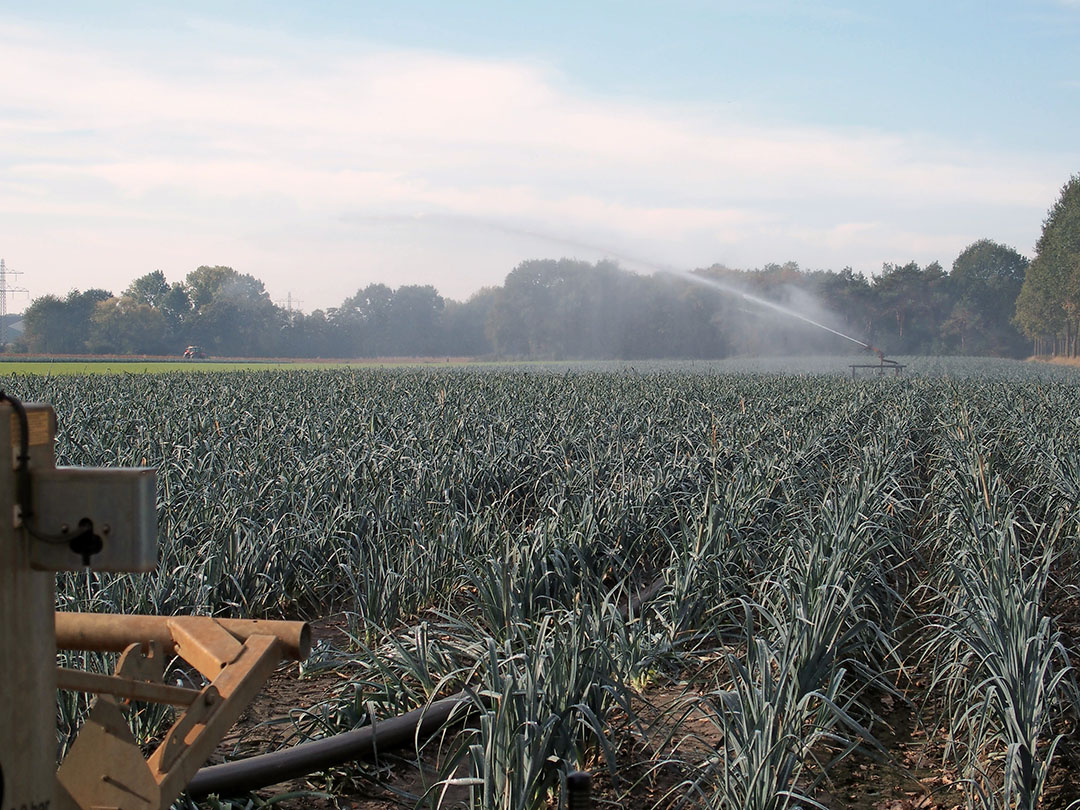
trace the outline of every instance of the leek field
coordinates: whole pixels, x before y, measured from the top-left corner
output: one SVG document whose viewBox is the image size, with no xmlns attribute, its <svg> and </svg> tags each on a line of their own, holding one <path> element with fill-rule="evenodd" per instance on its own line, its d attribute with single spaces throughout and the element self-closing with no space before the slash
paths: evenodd
<svg viewBox="0 0 1080 810">
<path fill-rule="evenodd" d="M 852 379 L 841 361 L 825 374 L 715 365 L 200 372 L 141 375 L 8 376 L 2 387 L 27 401 L 51 402 L 57 410 L 59 463 L 157 467 L 161 550 L 156 574 L 60 576 L 58 606 L 67 610 L 296 618 L 339 617 L 339 641 L 318 644 L 301 674 L 318 692 L 302 711 L 283 707 L 285 744 L 320 737 L 392 717 L 452 694 L 462 696 L 462 709 L 447 728 L 412 751 L 311 776 L 308 785 L 348 807 L 380 797 L 406 806 L 514 810 L 565 806 L 565 775 L 580 768 L 594 774 L 596 807 L 689 808 L 1064 808 L 1079 795 L 1076 682 L 1080 474 L 1080 373 L 1012 362 L 909 360 L 909 377 Z M 63 692 L 59 707 L 61 751 L 86 704 Z M 165 709 L 131 713 L 142 740 L 162 732 Z M 213 806 L 258 807 L 273 792 L 209 802 Z M 80 653 L 80 667 L 105 663 Z"/>
</svg>

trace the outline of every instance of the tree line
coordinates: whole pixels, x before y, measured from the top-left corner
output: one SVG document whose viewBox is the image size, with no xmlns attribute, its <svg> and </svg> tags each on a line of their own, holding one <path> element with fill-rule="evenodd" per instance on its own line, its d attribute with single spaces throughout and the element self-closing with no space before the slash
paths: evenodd
<svg viewBox="0 0 1080 810">
<path fill-rule="evenodd" d="M 334 307 L 308 314 L 274 305 L 259 278 L 222 266 L 202 266 L 171 284 L 160 270 L 139 277 L 117 296 L 100 288 L 35 298 L 24 314 L 24 334 L 13 350 L 45 354 L 177 355 L 189 344 L 200 344 L 210 355 L 243 357 L 350 358 L 389 356 L 457 356 L 523 359 L 620 358 L 718 358 L 740 354 L 836 353 L 865 341 L 891 354 L 958 354 L 1020 356 L 1032 353 L 1076 353 L 1080 347 L 1080 178 L 1070 179 L 1048 215 L 1032 261 L 1005 245 L 984 238 L 963 249 L 947 272 L 938 262 L 887 264 L 872 278 L 853 271 L 804 270 L 793 262 L 746 271 L 717 265 L 685 274 L 635 274 L 608 260 L 591 263 L 566 258 L 523 261 L 509 273 L 501 286 L 484 288 L 462 303 L 442 297 L 433 286 L 369 284 Z"/>
</svg>

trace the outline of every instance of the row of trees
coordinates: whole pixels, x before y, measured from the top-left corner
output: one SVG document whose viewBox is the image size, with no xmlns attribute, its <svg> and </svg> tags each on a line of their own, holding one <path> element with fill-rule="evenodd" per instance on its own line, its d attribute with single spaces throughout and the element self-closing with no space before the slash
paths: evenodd
<svg viewBox="0 0 1080 810">
<path fill-rule="evenodd" d="M 1036 353 L 1077 355 L 1080 350 L 1080 175 L 1075 175 L 1064 185 L 1057 201 L 1049 211 L 1036 247 L 1036 255 L 1029 268 L 1017 302 L 1016 321 L 1026 334 L 1035 341 Z"/>
<path fill-rule="evenodd" d="M 173 284 L 158 270 L 136 279 L 119 296 L 99 289 L 35 299 L 24 314 L 25 337 L 15 348 L 35 353 L 178 354 L 188 343 L 201 344 L 213 355 L 251 357 L 491 356 L 511 358 L 710 358 L 737 354 L 835 352 L 867 341 L 891 354 L 946 353 L 1016 356 L 1037 352 L 1080 352 L 1080 176 L 1071 178 L 1048 214 L 1032 263 L 1013 249 L 984 238 L 965 248 L 947 271 L 939 264 L 887 264 L 872 278 L 851 271 L 807 271 L 790 262 L 745 272 L 717 265 L 685 275 L 636 275 L 609 261 L 529 260 L 510 271 L 502 286 L 483 289 L 463 303 L 444 298 L 432 286 L 369 284 L 337 307 L 305 314 L 274 305 L 259 279 L 228 267 L 203 265 Z"/>
<path fill-rule="evenodd" d="M 183 350 L 185 338 L 197 334 L 210 335 L 216 348 L 227 346 L 232 354 L 256 356 L 269 344 L 281 323 L 281 310 L 271 302 L 260 280 L 228 268 L 203 266 L 188 274 L 185 282 L 169 284 L 160 270 L 135 279 L 119 297 L 100 289 L 74 290 L 64 298 L 48 295 L 34 300 L 24 314 L 24 341 L 27 351 L 53 354 L 74 353 L 125 354 L 174 354 Z"/>
<path fill-rule="evenodd" d="M 445 353 L 450 345 L 458 355 L 483 355 L 491 350 L 484 336 L 484 293 L 465 304 L 443 299 L 433 287 L 409 285 L 393 290 L 384 284 L 369 284 L 335 308 L 306 314 L 274 305 L 260 280 L 225 266 L 202 266 L 188 274 L 183 282 L 169 283 L 161 270 L 137 278 L 118 296 L 102 289 L 74 290 L 64 298 L 48 295 L 35 299 L 23 314 L 24 336 L 13 348 L 33 353 L 68 354 L 177 355 L 189 344 L 198 344 L 215 356 L 281 357 L 432 356 Z"/>
<path fill-rule="evenodd" d="M 202 266 L 171 285 L 159 270 L 136 279 L 119 296 L 97 289 L 36 299 L 25 313 L 23 349 L 35 353 L 178 354 L 187 343 L 197 343 L 216 356 L 343 357 L 382 356 L 493 356 L 516 358 L 575 358 L 724 357 L 732 354 L 834 352 L 855 346 L 829 329 L 879 346 L 890 353 L 957 353 L 1013 355 L 1025 353 L 1028 344 L 1010 322 L 1028 262 L 1013 249 L 984 240 L 965 249 L 947 274 L 938 263 L 889 265 L 871 279 L 851 271 L 803 271 L 794 262 L 746 272 L 715 266 L 684 276 L 631 274 L 611 262 L 589 263 L 567 259 L 525 261 L 508 274 L 502 287 L 485 288 L 463 303 L 445 299 L 431 286 L 370 284 L 332 309 L 305 314 L 276 307 L 258 279 L 221 266 Z M 791 311 L 761 304 L 766 300 Z"/>
<path fill-rule="evenodd" d="M 693 281 L 677 276 L 629 276 L 610 263 L 591 265 L 566 260 L 525 262 L 509 274 L 491 302 L 486 331 L 496 355 L 528 357 L 721 357 L 737 354 L 835 353 L 865 341 L 893 354 L 936 353 L 1022 355 L 1029 345 L 1010 321 L 1028 261 L 1011 248 L 982 239 L 962 251 L 947 274 L 938 263 L 887 265 L 872 280 L 849 269 L 838 272 L 801 270 L 794 262 L 746 272 L 717 266 L 695 272 Z"/>
</svg>

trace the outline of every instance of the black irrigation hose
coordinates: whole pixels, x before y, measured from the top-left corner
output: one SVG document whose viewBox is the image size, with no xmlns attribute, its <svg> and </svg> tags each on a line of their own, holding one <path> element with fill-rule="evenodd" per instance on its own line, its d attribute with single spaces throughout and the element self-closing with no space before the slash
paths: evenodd
<svg viewBox="0 0 1080 810">
<path fill-rule="evenodd" d="M 467 692 L 461 692 L 402 715 L 351 731 L 277 751 L 200 769 L 189 783 L 185 792 L 191 798 L 199 799 L 211 794 L 222 796 L 235 796 L 322 770 L 348 761 L 373 759 L 379 754 L 403 749 L 435 734 L 454 716 L 462 716 L 470 711 L 472 702 Z M 620 612 L 626 618 L 659 592 L 665 584 L 662 577 L 636 595 Z"/>
<path fill-rule="evenodd" d="M 291 748 L 200 769 L 189 783 L 185 791 L 188 796 L 197 799 L 212 794 L 223 796 L 237 796 L 265 786 L 276 784 L 352 760 L 371 760 L 379 754 L 402 749 L 435 734 L 453 717 L 462 713 L 471 701 L 466 692 L 461 692 L 400 716 L 326 738 L 298 745 Z"/>
</svg>

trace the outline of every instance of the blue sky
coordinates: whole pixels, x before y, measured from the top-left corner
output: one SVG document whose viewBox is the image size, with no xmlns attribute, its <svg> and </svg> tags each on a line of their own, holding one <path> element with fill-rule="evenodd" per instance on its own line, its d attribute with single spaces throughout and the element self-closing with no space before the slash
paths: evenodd
<svg viewBox="0 0 1080 810">
<path fill-rule="evenodd" d="M 200 264 L 227 264 L 263 279 L 275 300 L 291 295 L 305 310 L 334 306 L 367 283 L 430 283 L 456 299 L 501 280 L 520 260 L 547 257 L 629 257 L 684 269 L 718 263 L 747 268 L 794 259 L 804 267 L 877 271 L 883 262 L 951 262 L 967 244 L 986 236 L 1031 254 L 1042 220 L 1064 182 L 1080 168 L 1080 0 L 993 2 L 600 2 L 564 3 L 0 3 L 0 254 L 33 296 L 101 285 L 118 293 L 132 278 L 158 268 L 175 281 Z"/>
</svg>

